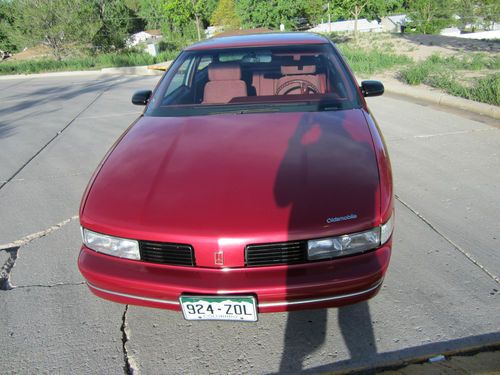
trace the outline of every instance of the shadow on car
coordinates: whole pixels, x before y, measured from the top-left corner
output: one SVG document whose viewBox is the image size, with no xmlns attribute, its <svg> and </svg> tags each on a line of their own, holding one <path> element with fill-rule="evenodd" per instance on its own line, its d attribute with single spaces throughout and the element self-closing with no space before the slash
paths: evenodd
<svg viewBox="0 0 500 375">
<path fill-rule="evenodd" d="M 276 204 L 282 207 L 289 207 L 290 213 L 288 232 L 291 240 L 296 239 L 297 233 L 304 224 L 303 220 L 310 220 L 309 213 L 314 212 L 325 218 L 350 213 L 348 212 L 330 212 L 332 205 L 325 205 L 323 201 L 329 197 L 350 196 L 355 200 L 368 193 L 375 197 L 379 192 L 376 184 L 358 189 L 342 180 L 343 173 L 371 173 L 367 165 L 367 170 L 349 171 L 342 167 L 334 169 L 337 175 L 324 176 L 325 167 L 309 165 L 297 169 L 297 164 L 307 163 L 308 155 L 322 154 L 321 161 L 326 165 L 338 165 L 341 155 L 353 155 L 361 160 L 372 152 L 372 145 L 368 142 L 351 142 L 355 137 L 341 110 L 332 115 L 330 122 L 321 120 L 316 116 L 328 116 L 328 114 L 307 113 L 302 117 L 292 138 L 289 142 L 289 147 L 279 168 L 274 189 Z M 288 312 L 284 339 L 284 348 L 280 364 L 279 373 L 289 374 L 302 372 L 310 355 L 319 350 L 327 352 L 335 363 L 336 352 L 344 349 L 344 343 L 350 355 L 350 361 L 357 364 L 361 362 L 368 363 L 376 357 L 377 351 L 368 302 L 364 302 L 338 308 L 338 324 L 340 331 L 337 347 L 324 347 L 328 331 L 336 328 L 333 322 L 328 322 L 328 309 L 322 309 Z M 297 285 L 293 280 L 297 275 L 292 266 L 288 272 L 285 282 L 287 286 Z M 322 177 L 323 184 L 308 184 L 309 180 Z M 376 205 L 368 208 L 368 215 L 376 217 Z M 337 206 L 339 210 L 346 206 L 345 202 L 340 202 Z M 296 184 L 296 189 L 289 189 L 292 184 Z M 354 145 L 358 148 L 355 152 L 351 149 Z M 289 302 L 293 302 L 291 290 Z M 332 151 L 325 154 L 324 150 Z"/>
</svg>

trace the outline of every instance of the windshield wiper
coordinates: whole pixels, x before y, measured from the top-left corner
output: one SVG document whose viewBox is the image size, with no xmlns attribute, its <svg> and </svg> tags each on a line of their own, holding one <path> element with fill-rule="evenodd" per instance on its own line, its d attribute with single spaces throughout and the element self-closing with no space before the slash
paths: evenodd
<svg viewBox="0 0 500 375">
<path fill-rule="evenodd" d="M 207 114 L 211 115 L 226 114 L 242 114 L 257 113 L 261 113 L 280 112 L 280 109 L 277 107 L 270 107 L 266 106 L 266 107 L 251 108 L 241 109 L 243 108 L 236 109 L 232 109 L 212 111 L 208 112 Z"/>
<path fill-rule="evenodd" d="M 275 112 L 279 112 L 280 110 L 279 108 L 275 107 L 258 107 L 260 108 L 242 109 L 235 112 L 240 114 L 255 113 L 261 113 L 266 112 L 264 113 Z"/>
<path fill-rule="evenodd" d="M 329 102 L 331 103 L 322 103 L 318 104 L 318 110 L 321 111 L 334 111 L 341 110 L 345 109 L 344 105 L 343 105 L 340 103 L 335 103 Z"/>
</svg>

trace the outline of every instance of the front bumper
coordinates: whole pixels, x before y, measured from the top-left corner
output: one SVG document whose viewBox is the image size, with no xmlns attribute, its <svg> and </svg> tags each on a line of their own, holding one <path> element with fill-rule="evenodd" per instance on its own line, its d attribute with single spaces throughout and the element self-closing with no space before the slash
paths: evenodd
<svg viewBox="0 0 500 375">
<path fill-rule="evenodd" d="M 251 295 L 256 296 L 259 313 L 341 306 L 369 299 L 379 291 L 389 262 L 391 251 L 391 240 L 383 246 L 369 253 L 333 260 L 287 266 L 254 267 L 217 269 L 213 268 L 170 266 L 123 259 L 98 253 L 83 246 L 78 261 L 79 269 L 86 280 L 91 291 L 100 297 L 121 303 L 175 310 L 181 310 L 178 299 L 182 295 Z"/>
</svg>

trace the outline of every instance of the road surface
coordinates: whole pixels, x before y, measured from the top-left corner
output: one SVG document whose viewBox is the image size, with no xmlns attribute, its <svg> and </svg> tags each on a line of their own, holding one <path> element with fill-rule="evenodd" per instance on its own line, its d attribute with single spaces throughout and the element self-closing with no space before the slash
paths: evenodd
<svg viewBox="0 0 500 375">
<path fill-rule="evenodd" d="M 383 289 L 378 296 L 369 302 L 338 309 L 260 315 L 258 323 L 186 322 L 179 313 L 111 303 L 97 298 L 90 293 L 76 267 L 80 238 L 77 215 L 80 198 L 93 170 L 114 141 L 140 113 L 140 108 L 130 104 L 131 94 L 138 89 L 153 87 L 159 77 L 91 76 L 0 80 L 0 258 L 1 274 L 0 307 L 1 373 L 94 373 L 121 374 L 128 372 L 148 374 L 193 373 L 313 373 L 376 367 L 441 353 L 491 345 L 500 342 L 500 128 L 492 120 L 386 96 L 370 99 L 369 103 L 383 131 L 391 154 L 397 198 L 396 211 L 397 219 L 391 263 Z"/>
</svg>

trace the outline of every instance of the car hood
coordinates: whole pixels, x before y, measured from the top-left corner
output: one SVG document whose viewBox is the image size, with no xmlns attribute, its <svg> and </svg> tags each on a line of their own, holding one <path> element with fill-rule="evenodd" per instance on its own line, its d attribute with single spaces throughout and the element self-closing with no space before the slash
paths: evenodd
<svg viewBox="0 0 500 375">
<path fill-rule="evenodd" d="M 362 109 L 340 111 L 245 114 L 233 114 L 187 117 L 142 117 L 119 142 L 103 164 L 88 193 L 81 218 L 82 225 L 96 231 L 123 237 L 194 245 L 198 264 L 203 263 L 200 253 L 244 248 L 246 244 L 313 238 L 358 231 L 379 225 L 379 176 L 372 138 Z M 243 264 L 243 250 L 228 259 L 230 267 Z M 213 256 L 206 259 L 207 265 L 213 265 Z"/>
</svg>

